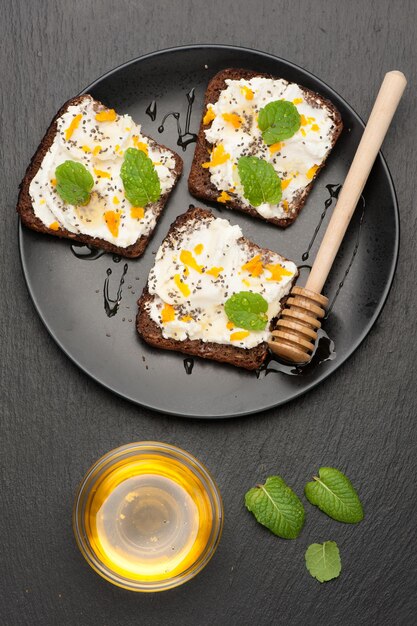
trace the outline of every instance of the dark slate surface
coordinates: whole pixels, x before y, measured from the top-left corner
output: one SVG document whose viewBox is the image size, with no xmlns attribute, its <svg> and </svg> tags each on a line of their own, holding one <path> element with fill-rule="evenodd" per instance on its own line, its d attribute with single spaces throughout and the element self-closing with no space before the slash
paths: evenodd
<svg viewBox="0 0 417 626">
<path fill-rule="evenodd" d="M 1 277 L 1 478 L 0 555 L 3 587 L 0 597 L 0 618 L 3 625 L 76 625 L 179 624 L 183 625 L 242 624 L 413 624 L 417 617 L 416 503 L 415 478 L 417 463 L 414 354 L 416 347 L 416 201 L 416 4 L 412 1 L 262 1 L 244 4 L 231 0 L 151 2 L 127 0 L 75 0 L 71 2 L 3 0 L 0 4 L 2 138 L 0 142 L 2 226 L 0 231 Z M 230 422 L 205 423 L 164 417 L 135 407 L 110 394 L 79 372 L 58 349 L 35 314 L 19 266 L 15 204 L 18 185 L 28 161 L 58 105 L 103 72 L 136 55 L 168 46 L 199 42 L 228 43 L 264 49 L 302 65 L 332 85 L 366 118 L 384 70 L 403 69 L 410 84 L 384 148 L 398 191 L 402 224 L 401 254 L 395 283 L 385 310 L 373 331 L 352 359 L 318 389 L 278 410 Z M 71 507 L 76 484 L 93 460 L 112 447 L 138 439 L 160 439 L 182 446 L 199 457 L 214 473 L 224 496 L 226 519 L 223 538 L 215 558 L 201 575 L 184 587 L 159 595 L 136 595 L 110 586 L 91 571 L 76 549 L 71 530 Z M 307 479 L 323 464 L 334 465 L 347 472 L 361 494 L 367 517 L 359 526 L 339 525 L 308 505 L 306 527 L 297 541 L 283 542 L 256 524 L 241 502 L 247 488 L 271 473 L 280 473 L 300 495 Z M 321 586 L 304 571 L 304 551 L 309 543 L 331 539 L 339 542 L 344 568 L 339 580 Z"/>
</svg>

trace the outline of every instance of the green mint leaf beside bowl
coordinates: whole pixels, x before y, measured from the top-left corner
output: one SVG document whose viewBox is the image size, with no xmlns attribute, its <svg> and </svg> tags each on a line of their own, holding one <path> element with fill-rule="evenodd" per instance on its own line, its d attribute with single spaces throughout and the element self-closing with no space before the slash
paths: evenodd
<svg viewBox="0 0 417 626">
<path fill-rule="evenodd" d="M 257 157 L 251 156 L 244 156 L 239 158 L 238 163 L 238 174 L 244 190 L 244 197 L 249 201 L 252 206 L 257 207 L 263 203 L 274 204 L 278 204 L 282 198 L 281 180 L 272 165 L 266 161 Z"/>
<path fill-rule="evenodd" d="M 278 142 L 291 138 L 299 129 L 301 125 L 301 117 L 295 105 L 291 102 L 283 100 L 277 100 L 269 103 L 260 110 L 258 117 L 258 126 L 262 132 L 263 139 L 268 146 Z"/>
<path fill-rule="evenodd" d="M 335 541 L 327 541 L 322 544 L 311 544 L 308 548 L 305 554 L 305 558 L 306 566 L 311 575 L 321 583 L 326 582 L 338 577 L 341 571 L 341 562 L 339 550 Z"/>
<path fill-rule="evenodd" d="M 296 494 L 289 488 L 281 477 L 277 476 L 269 476 L 264 485 L 259 485 L 249 490 L 245 496 L 245 504 L 248 510 L 253 513 L 258 522 L 267 528 L 276 535 L 285 539 L 293 539 L 297 538 L 303 527 L 305 519 L 305 511 L 302 503 Z"/>
<path fill-rule="evenodd" d="M 67 160 L 55 168 L 55 175 L 57 192 L 63 201 L 72 205 L 86 205 L 90 199 L 90 193 L 93 187 L 94 183 L 93 177 L 83 164 L 71 160 Z"/>
<path fill-rule="evenodd" d="M 135 148 L 128 148 L 125 153 L 123 162 L 120 173 L 124 188 L 126 197 L 133 206 L 144 207 L 149 204 L 159 200 L 161 193 L 160 181 L 152 160 L 142 151 Z"/>
<path fill-rule="evenodd" d="M 341 472 L 335 468 L 327 467 L 323 467 L 319 469 L 319 475 L 314 477 L 314 481 L 308 483 L 305 487 L 305 494 L 310 503 L 316 506 L 334 520 L 352 524 L 360 522 L 364 516 L 363 508 L 357 493 L 349 479 Z"/>
<path fill-rule="evenodd" d="M 259 294 L 247 291 L 243 291 L 234 294 L 225 302 L 225 311 L 228 318 L 235 326 L 251 331 L 261 331 L 265 329 L 268 319 L 267 313 L 268 307 L 267 301 Z"/>
</svg>

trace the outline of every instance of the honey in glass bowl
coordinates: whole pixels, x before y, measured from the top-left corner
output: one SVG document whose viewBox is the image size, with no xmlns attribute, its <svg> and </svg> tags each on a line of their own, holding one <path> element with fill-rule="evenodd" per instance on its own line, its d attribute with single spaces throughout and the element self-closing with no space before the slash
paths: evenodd
<svg viewBox="0 0 417 626">
<path fill-rule="evenodd" d="M 97 572 L 112 583 L 136 591 L 160 591 L 182 584 L 197 574 L 211 558 L 220 539 L 223 521 L 223 507 L 218 489 L 207 469 L 188 453 L 171 445 L 153 442 L 143 442 L 126 445 L 110 452 L 96 462 L 83 479 L 77 494 L 74 508 L 73 523 L 76 539 L 83 556 Z"/>
</svg>

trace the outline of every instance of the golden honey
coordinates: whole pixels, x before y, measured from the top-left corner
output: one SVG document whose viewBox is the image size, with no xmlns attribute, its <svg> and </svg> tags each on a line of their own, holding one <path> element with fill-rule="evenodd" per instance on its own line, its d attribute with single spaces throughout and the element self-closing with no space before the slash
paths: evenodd
<svg viewBox="0 0 417 626">
<path fill-rule="evenodd" d="M 145 591 L 154 591 L 172 587 L 188 580 L 203 567 L 212 555 L 220 537 L 222 525 L 222 505 L 215 483 L 203 466 L 186 452 L 165 444 L 141 443 L 122 447 L 101 458 L 85 477 L 78 494 L 74 511 L 74 529 L 79 546 L 90 565 L 111 582 L 130 589 Z"/>
</svg>

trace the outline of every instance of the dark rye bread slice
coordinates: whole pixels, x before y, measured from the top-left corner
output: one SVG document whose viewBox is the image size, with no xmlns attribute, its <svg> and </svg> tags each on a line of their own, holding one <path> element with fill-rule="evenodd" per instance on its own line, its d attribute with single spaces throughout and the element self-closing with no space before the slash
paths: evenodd
<svg viewBox="0 0 417 626">
<path fill-rule="evenodd" d="M 89 245 L 111 253 L 130 258 L 136 258 L 143 254 L 156 228 L 157 222 L 154 229 L 147 236 L 142 236 L 133 244 L 125 248 L 117 246 L 104 240 L 87 235 L 73 233 L 62 227 L 55 231 L 49 228 L 35 215 L 29 191 L 30 183 L 38 171 L 47 152 L 54 140 L 57 130 L 57 121 L 66 111 L 69 106 L 79 104 L 88 94 L 69 99 L 60 109 L 53 119 L 34 155 L 19 186 L 20 190 L 16 209 L 24 225 L 32 230 Z M 183 162 L 180 156 L 173 151 L 160 144 L 156 144 L 152 138 L 145 136 L 153 143 L 171 152 L 175 162 L 175 179 L 174 184 L 170 191 L 162 195 L 157 203 L 147 208 L 154 211 L 157 221 L 164 208 L 166 203 L 178 180 L 181 175 L 183 167 Z M 98 110 L 107 108 L 97 100 L 96 102 Z"/>
<path fill-rule="evenodd" d="M 220 192 L 210 181 L 210 172 L 208 168 L 203 168 L 202 164 L 210 160 L 210 154 L 211 144 L 206 140 L 204 131 L 209 127 L 203 124 L 203 119 L 207 109 L 207 105 L 216 103 L 221 93 L 227 86 L 226 79 L 237 80 L 244 79 L 249 80 L 257 76 L 274 79 L 272 75 L 244 69 L 229 68 L 219 72 L 211 79 L 206 90 L 202 117 L 193 160 L 188 180 L 189 191 L 194 196 L 203 200 L 216 202 Z M 325 164 L 325 159 L 317 170 L 313 179 L 307 186 L 300 190 L 291 202 L 289 209 L 289 216 L 285 218 L 265 218 L 258 213 L 255 208 L 244 205 L 231 193 L 232 199 L 223 204 L 229 208 L 239 210 L 250 215 L 284 228 L 293 223 L 297 217 L 305 203 L 309 193 L 319 172 Z M 314 108 L 326 107 L 330 110 L 334 125 L 332 133 L 331 146 L 329 153 L 334 146 L 343 128 L 341 115 L 334 105 L 326 98 L 304 87 L 300 86 L 305 95 L 306 101 Z"/>
<path fill-rule="evenodd" d="M 253 348 L 247 349 L 225 344 L 187 339 L 183 341 L 164 338 L 160 327 L 151 318 L 146 305 L 152 301 L 154 297 L 149 292 L 147 284 L 138 302 L 139 308 L 136 321 L 137 332 L 146 342 L 154 347 L 172 351 L 176 351 L 191 355 L 226 363 L 249 370 L 254 370 L 260 367 L 268 354 L 268 345 L 265 341 Z M 185 213 L 177 217 L 171 226 L 164 240 L 175 239 L 181 236 L 177 233 L 184 225 L 195 220 L 202 220 L 206 218 L 214 218 L 213 214 L 207 209 L 192 207 Z M 262 253 L 271 254 L 270 250 L 264 249 L 244 237 L 239 240 L 246 243 L 254 254 Z M 288 296 L 284 296 L 280 302 L 282 309 Z M 294 284 L 298 276 L 298 271 L 292 282 Z M 273 327 L 275 320 L 271 320 L 271 327 Z"/>
</svg>

